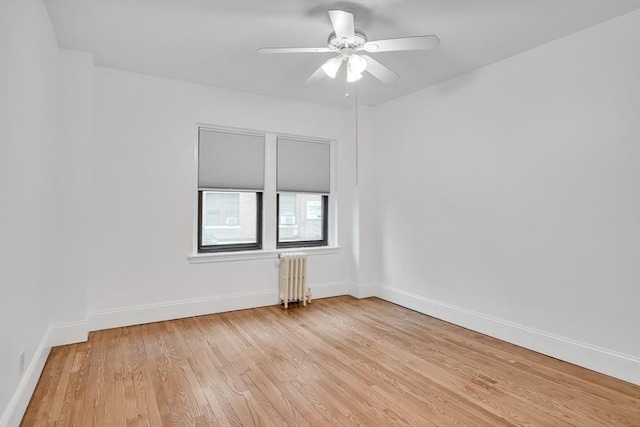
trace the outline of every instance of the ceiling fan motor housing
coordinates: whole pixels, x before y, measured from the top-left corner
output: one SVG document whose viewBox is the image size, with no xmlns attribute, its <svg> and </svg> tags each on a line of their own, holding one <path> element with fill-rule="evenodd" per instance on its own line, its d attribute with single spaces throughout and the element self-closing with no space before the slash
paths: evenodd
<svg viewBox="0 0 640 427">
<path fill-rule="evenodd" d="M 335 31 L 330 33 L 328 39 L 327 43 L 329 48 L 338 52 L 346 48 L 356 50 L 360 48 L 367 42 L 367 38 L 365 33 L 361 30 L 355 29 L 354 32 L 354 37 L 349 39 L 345 38 L 339 39 L 337 36 Z"/>
</svg>

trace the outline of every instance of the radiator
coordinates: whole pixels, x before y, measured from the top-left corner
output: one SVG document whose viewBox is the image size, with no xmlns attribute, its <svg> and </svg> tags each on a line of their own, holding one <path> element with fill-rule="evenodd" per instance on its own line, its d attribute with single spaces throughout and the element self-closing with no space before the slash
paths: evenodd
<svg viewBox="0 0 640 427">
<path fill-rule="evenodd" d="M 307 257 L 305 253 L 284 253 L 280 255 L 280 262 L 279 303 L 284 304 L 284 308 L 287 309 L 290 302 L 302 302 L 305 307 L 307 302 L 311 302 L 311 293 L 307 288 L 306 280 L 307 268 Z"/>
</svg>

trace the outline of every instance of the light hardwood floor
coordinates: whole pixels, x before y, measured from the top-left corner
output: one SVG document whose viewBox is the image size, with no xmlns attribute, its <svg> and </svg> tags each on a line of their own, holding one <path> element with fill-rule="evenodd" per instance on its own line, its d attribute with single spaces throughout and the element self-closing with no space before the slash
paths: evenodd
<svg viewBox="0 0 640 427">
<path fill-rule="evenodd" d="M 286 311 L 276 306 L 93 332 L 86 343 L 53 348 L 21 425 L 25 426 L 215 426 L 287 425 L 292 426 L 400 425 L 427 426 L 535 425 L 540 426 L 640 426 L 640 387 L 571 365 L 374 298 L 359 300 L 348 296 L 313 301 L 307 308 L 295 306 Z"/>
</svg>

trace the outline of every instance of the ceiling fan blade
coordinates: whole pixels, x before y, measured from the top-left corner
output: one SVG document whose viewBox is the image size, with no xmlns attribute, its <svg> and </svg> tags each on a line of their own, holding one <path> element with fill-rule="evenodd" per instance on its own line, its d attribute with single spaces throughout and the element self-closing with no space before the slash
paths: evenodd
<svg viewBox="0 0 640 427">
<path fill-rule="evenodd" d="M 325 75 L 325 73 L 321 65 L 304 83 L 306 85 L 315 83 L 321 80 Z"/>
<path fill-rule="evenodd" d="M 328 12 L 335 32 L 338 39 L 345 39 L 350 40 L 354 39 L 355 35 L 354 26 L 354 16 L 352 13 L 342 10 L 329 10 Z"/>
<path fill-rule="evenodd" d="M 364 44 L 363 47 L 367 52 L 379 52 L 392 51 L 413 50 L 432 49 L 438 46 L 440 42 L 439 38 L 434 35 L 429 35 L 427 36 L 420 36 L 400 38 L 371 41 Z"/>
<path fill-rule="evenodd" d="M 260 53 L 319 53 L 332 52 L 334 51 L 326 47 L 314 47 L 310 48 L 259 48 L 257 51 Z"/>
<path fill-rule="evenodd" d="M 366 59 L 367 63 L 366 71 L 384 83 L 392 83 L 399 79 L 399 75 L 394 72 L 379 62 L 367 55 L 361 55 L 361 57 Z"/>
</svg>

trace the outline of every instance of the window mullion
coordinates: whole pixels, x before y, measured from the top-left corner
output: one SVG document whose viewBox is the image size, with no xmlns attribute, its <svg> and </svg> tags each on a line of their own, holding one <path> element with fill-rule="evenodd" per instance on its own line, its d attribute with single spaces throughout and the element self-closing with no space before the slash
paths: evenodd
<svg viewBox="0 0 640 427">
<path fill-rule="evenodd" d="M 276 197 L 277 161 L 277 138 L 275 134 L 267 133 L 265 136 L 265 169 L 263 203 L 263 248 L 267 250 L 271 250 L 276 248 L 276 235 L 277 213 Z"/>
</svg>

